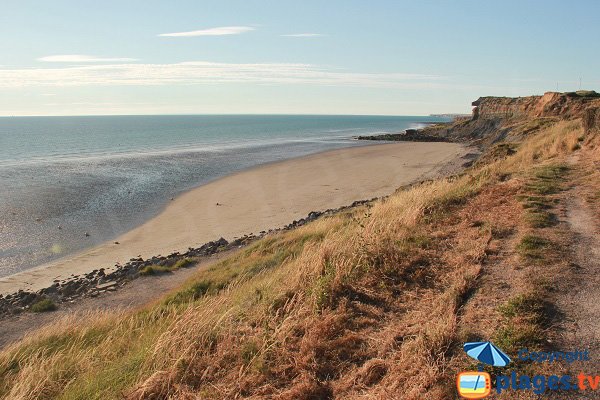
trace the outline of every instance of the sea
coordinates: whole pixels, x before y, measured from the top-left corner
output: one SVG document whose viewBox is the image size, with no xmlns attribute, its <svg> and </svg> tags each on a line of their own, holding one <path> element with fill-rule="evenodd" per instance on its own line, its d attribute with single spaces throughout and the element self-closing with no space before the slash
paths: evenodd
<svg viewBox="0 0 600 400">
<path fill-rule="evenodd" d="M 339 148 L 370 145 L 374 142 L 353 140 L 355 136 L 398 132 L 433 122 L 446 121 L 443 117 L 404 116 L 210 115 L 166 116 L 0 117 L 0 277 L 8 276 L 74 253 L 112 239 L 158 214 L 170 199 L 190 189 L 235 172 L 262 164 Z"/>
</svg>

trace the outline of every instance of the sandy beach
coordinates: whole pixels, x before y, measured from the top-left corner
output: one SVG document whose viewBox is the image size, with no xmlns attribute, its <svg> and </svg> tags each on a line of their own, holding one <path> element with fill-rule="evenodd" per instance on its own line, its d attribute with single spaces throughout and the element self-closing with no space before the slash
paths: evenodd
<svg viewBox="0 0 600 400">
<path fill-rule="evenodd" d="M 335 208 L 360 200 L 389 194 L 402 185 L 435 176 L 448 169 L 450 165 L 460 165 L 458 160 L 468 152 L 464 146 L 452 143 L 424 143 L 402 142 L 335 150 L 261 166 L 222 178 L 192 190 L 171 201 L 159 215 L 140 226 L 104 244 L 42 266 L 0 279 L 0 294 L 12 293 L 20 289 L 34 291 L 51 285 L 54 280 L 88 272 L 101 267 L 108 269 L 116 263 L 123 263 L 134 257 L 149 257 L 184 250 L 223 237 L 229 240 L 247 234 L 280 227 L 305 216 L 311 211 Z"/>
</svg>

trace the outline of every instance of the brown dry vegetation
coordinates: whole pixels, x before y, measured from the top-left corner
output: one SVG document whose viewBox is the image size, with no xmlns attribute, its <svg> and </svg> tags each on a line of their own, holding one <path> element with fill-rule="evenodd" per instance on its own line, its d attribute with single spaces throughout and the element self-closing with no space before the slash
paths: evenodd
<svg viewBox="0 0 600 400">
<path fill-rule="evenodd" d="M 84 319 L 62 321 L 0 353 L 0 395 L 7 399 L 112 399 L 191 399 L 270 398 L 288 399 L 369 398 L 437 399 L 455 398 L 454 379 L 457 372 L 474 366 L 460 349 L 464 340 L 493 339 L 508 351 L 522 345 L 547 346 L 545 331 L 550 329 L 552 315 L 546 288 L 552 285 L 552 277 L 564 268 L 561 229 L 551 222 L 543 223 L 548 214 L 559 213 L 561 192 L 567 170 L 561 168 L 564 157 L 581 148 L 593 148 L 595 138 L 582 139 L 579 121 L 538 123 L 535 132 L 528 121 L 524 140 L 510 144 L 510 152 L 498 151 L 459 176 L 420 184 L 365 207 L 323 218 L 298 229 L 264 238 L 196 277 L 179 290 L 138 312 L 115 315 L 93 314 Z"/>
</svg>

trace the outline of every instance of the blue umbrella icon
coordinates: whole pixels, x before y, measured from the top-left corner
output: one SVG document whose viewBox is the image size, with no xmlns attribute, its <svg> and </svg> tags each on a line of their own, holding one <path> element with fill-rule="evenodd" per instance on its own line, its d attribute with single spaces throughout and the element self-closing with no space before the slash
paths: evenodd
<svg viewBox="0 0 600 400">
<path fill-rule="evenodd" d="M 464 344 L 464 349 L 466 354 L 482 363 L 494 366 L 501 367 L 507 366 L 511 360 L 506 354 L 490 342 L 469 342 Z"/>
</svg>

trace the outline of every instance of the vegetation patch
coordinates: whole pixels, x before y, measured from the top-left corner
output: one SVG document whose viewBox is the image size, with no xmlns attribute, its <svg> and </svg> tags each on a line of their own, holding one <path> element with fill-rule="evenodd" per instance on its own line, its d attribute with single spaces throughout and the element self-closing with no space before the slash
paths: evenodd
<svg viewBox="0 0 600 400">
<path fill-rule="evenodd" d="M 143 276 L 155 275 L 165 273 L 172 272 L 181 268 L 189 267 L 189 266 L 193 265 L 195 261 L 189 258 L 185 258 L 178 261 L 171 265 L 154 265 L 146 266 L 139 270 L 139 274 Z"/>
<path fill-rule="evenodd" d="M 559 223 L 556 217 L 553 213 L 542 211 L 530 211 L 525 214 L 525 221 L 533 228 L 545 228 L 550 227 Z"/>
<path fill-rule="evenodd" d="M 533 180 L 527 186 L 530 191 L 539 195 L 549 195 L 558 193 L 562 188 L 562 184 L 564 175 L 568 170 L 568 166 L 561 164 L 551 164 L 540 168 L 535 172 Z"/>
<path fill-rule="evenodd" d="M 496 161 L 504 159 L 516 153 L 518 147 L 518 143 L 510 142 L 512 143 L 505 142 L 494 144 L 490 149 L 488 149 L 475 163 L 475 167 L 480 166 L 487 165 Z"/>
<path fill-rule="evenodd" d="M 57 309 L 57 305 L 50 299 L 44 299 L 35 303 L 31 306 L 30 310 L 37 313 L 54 311 Z"/>
<path fill-rule="evenodd" d="M 531 234 L 526 234 L 521 240 L 517 246 L 517 250 L 523 258 L 533 260 L 537 260 L 545 258 L 545 252 L 552 242 L 542 237 Z"/>
</svg>

